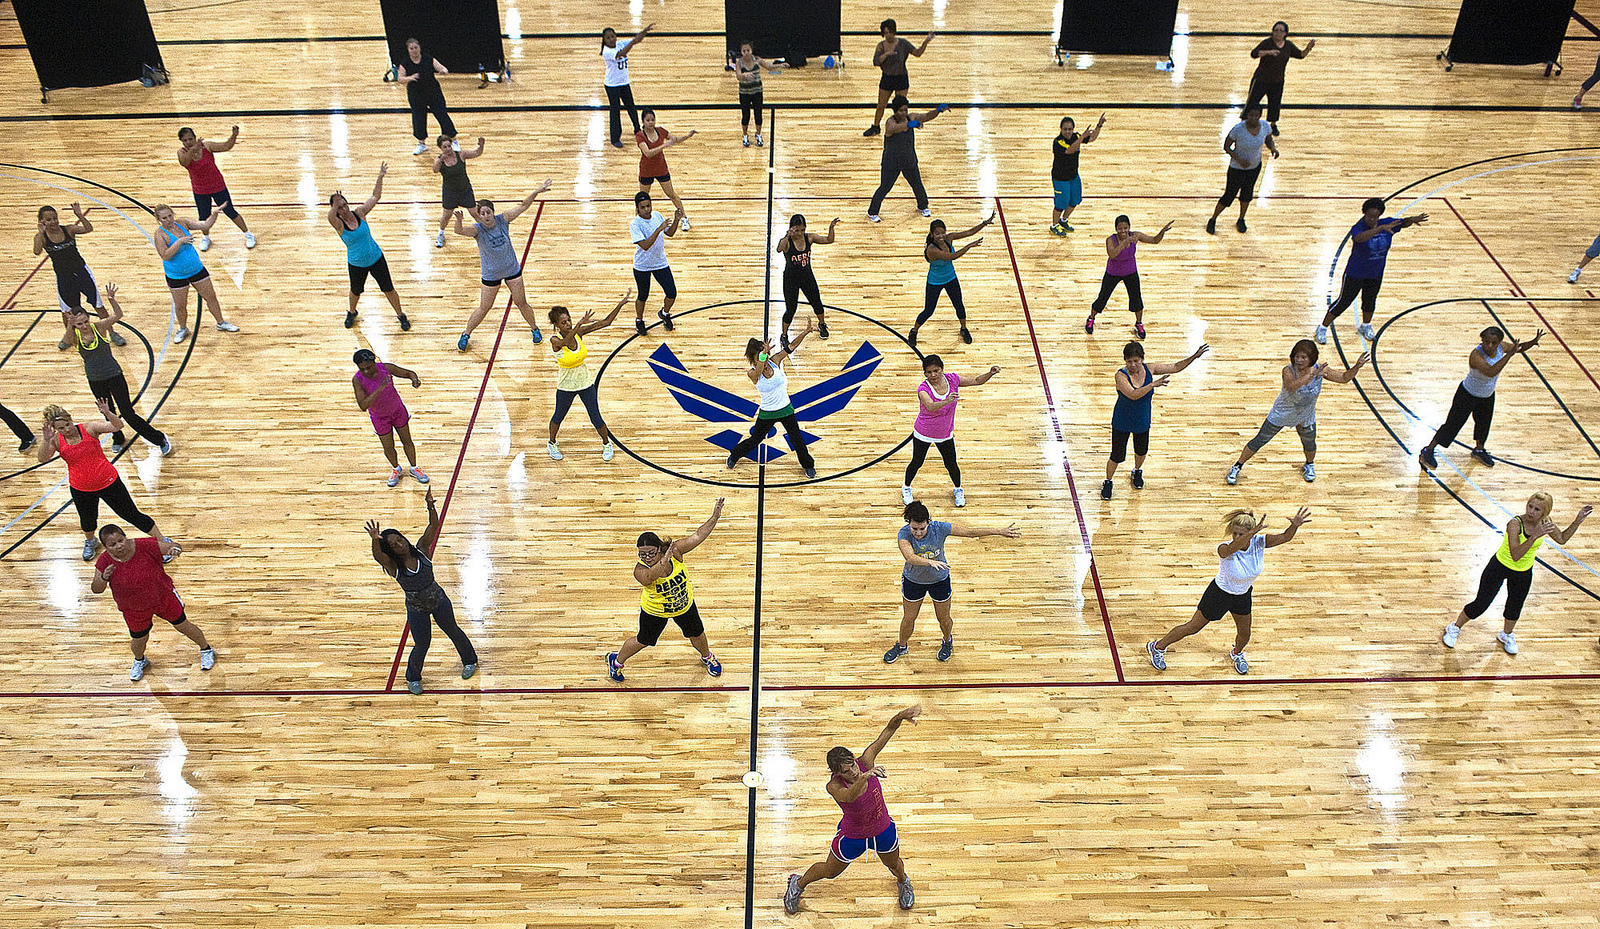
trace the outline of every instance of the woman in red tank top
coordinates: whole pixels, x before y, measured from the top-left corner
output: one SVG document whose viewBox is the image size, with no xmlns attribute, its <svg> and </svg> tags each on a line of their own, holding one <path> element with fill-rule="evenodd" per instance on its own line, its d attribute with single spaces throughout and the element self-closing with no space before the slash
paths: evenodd
<svg viewBox="0 0 1600 929">
<path fill-rule="evenodd" d="M 95 532 L 100 502 L 104 501 L 117 515 L 154 538 L 166 539 L 157 529 L 154 520 L 138 509 L 114 465 L 105 458 L 99 436 L 124 428 L 124 424 L 104 399 L 96 401 L 104 421 L 77 425 L 69 413 L 58 405 L 50 405 L 43 410 L 42 440 L 38 447 L 37 460 L 44 464 L 58 455 L 67 465 L 70 491 L 85 536 L 83 561 L 92 561 L 100 544 Z"/>
<path fill-rule="evenodd" d="M 195 202 L 200 220 L 204 221 L 211 215 L 214 204 L 244 233 L 247 249 L 253 249 L 257 243 L 245 220 L 235 207 L 213 153 L 231 151 L 239 138 L 240 127 L 234 125 L 228 141 L 220 143 L 203 140 L 189 127 L 180 129 L 178 136 L 182 145 L 178 153 L 178 161 L 188 171 Z M 202 252 L 210 247 L 209 234 L 202 234 L 196 247 Z"/>
</svg>

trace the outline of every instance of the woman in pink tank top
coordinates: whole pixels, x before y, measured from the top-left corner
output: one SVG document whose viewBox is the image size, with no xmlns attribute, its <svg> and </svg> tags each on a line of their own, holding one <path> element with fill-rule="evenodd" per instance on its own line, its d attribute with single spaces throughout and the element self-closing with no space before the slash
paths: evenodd
<svg viewBox="0 0 1600 929">
<path fill-rule="evenodd" d="M 914 904 L 914 892 L 898 849 L 898 838 L 894 822 L 887 812 L 880 783 L 888 775 L 875 759 L 903 722 L 915 722 L 921 711 L 920 705 L 914 705 L 899 712 L 891 719 L 877 739 L 858 757 L 842 746 L 828 751 L 827 760 L 832 775 L 825 788 L 841 808 L 843 814 L 828 858 L 811 866 L 803 875 L 790 874 L 783 900 L 788 915 L 796 915 L 804 888 L 815 881 L 835 878 L 842 874 L 851 862 L 872 849 L 897 878 L 899 908 L 909 910 Z"/>
<path fill-rule="evenodd" d="M 1129 299 L 1129 309 L 1135 316 L 1135 335 L 1142 340 L 1146 333 L 1142 321 L 1144 307 L 1136 259 L 1137 248 L 1140 243 L 1159 244 L 1174 223 L 1169 220 L 1155 236 L 1131 230 L 1131 221 L 1127 215 L 1119 215 L 1115 220 L 1115 234 L 1106 239 L 1107 262 L 1099 293 L 1085 322 L 1085 331 L 1092 334 L 1095 327 L 1095 317 L 1104 310 L 1111 295 L 1119 282 L 1126 287 Z"/>
<path fill-rule="evenodd" d="M 372 350 L 360 349 L 354 353 L 353 360 L 358 369 L 352 380 L 356 400 L 360 408 L 368 413 L 374 430 L 379 437 L 392 470 L 386 483 L 390 487 L 396 487 L 404 473 L 408 473 L 420 483 L 427 484 L 430 479 L 417 465 L 416 451 L 409 429 L 409 413 L 395 386 L 395 376 L 409 380 L 414 388 L 420 387 L 420 378 L 415 372 L 396 365 L 379 362 Z M 397 433 L 405 449 L 409 465 L 408 472 L 401 471 L 394 440 Z"/>
<path fill-rule="evenodd" d="M 963 508 L 965 500 L 953 437 L 953 432 L 959 388 L 985 384 L 1001 370 L 998 366 L 992 366 L 987 373 L 974 377 L 945 373 L 941 357 L 931 354 L 923 358 L 925 381 L 918 386 L 919 411 L 914 424 L 912 437 L 913 455 L 906 471 L 902 492 L 903 502 L 908 506 L 914 498 L 911 486 L 913 479 L 925 460 L 930 447 L 937 447 L 952 481 L 955 505 Z"/>
<path fill-rule="evenodd" d="M 191 128 L 183 127 L 178 134 L 182 146 L 178 153 L 179 163 L 188 171 L 197 211 L 202 222 L 212 215 L 212 206 L 218 207 L 244 234 L 247 248 L 253 249 L 257 243 L 246 222 L 235 206 L 215 158 L 215 153 L 232 151 L 238 140 L 241 127 L 234 125 L 227 142 L 208 141 L 198 136 Z M 210 246 L 209 234 L 202 234 L 197 245 L 198 251 L 206 251 Z"/>
</svg>

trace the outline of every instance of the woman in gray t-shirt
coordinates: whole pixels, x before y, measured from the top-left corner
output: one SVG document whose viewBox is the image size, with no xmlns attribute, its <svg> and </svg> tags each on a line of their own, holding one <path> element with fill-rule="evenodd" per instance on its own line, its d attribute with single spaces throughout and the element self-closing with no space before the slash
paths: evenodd
<svg viewBox="0 0 1600 929">
<path fill-rule="evenodd" d="M 458 351 L 466 351 L 471 334 L 486 316 L 497 298 L 501 283 L 505 284 L 523 317 L 530 326 L 533 343 L 540 343 L 544 339 L 536 317 L 527 301 L 519 256 L 510 234 L 510 224 L 530 208 L 537 197 L 552 186 L 549 179 L 508 212 L 496 214 L 491 200 L 479 199 L 471 210 L 475 222 L 471 228 L 464 228 L 462 211 L 454 212 L 454 227 L 457 234 L 472 237 L 476 240 L 480 254 L 481 272 L 480 304 L 470 316 L 457 344 Z"/>
<path fill-rule="evenodd" d="M 931 597 L 943 637 L 936 656 L 940 662 L 949 660 L 953 648 L 950 573 L 944 550 L 945 542 L 949 537 L 978 538 L 997 535 L 1013 539 L 1021 536 L 1014 523 L 1002 529 L 974 528 L 942 521 L 933 521 L 927 508 L 921 501 L 912 501 L 904 510 L 906 525 L 899 530 L 898 543 L 905 562 L 902 575 L 903 615 L 897 641 L 884 655 L 884 663 L 893 663 L 908 652 L 908 644 L 924 598 Z"/>
<path fill-rule="evenodd" d="M 1363 351 L 1354 364 L 1338 372 L 1330 370 L 1328 363 L 1318 363 L 1318 347 L 1312 340 L 1303 339 L 1296 342 L 1291 351 L 1290 363 L 1282 368 L 1282 388 L 1257 435 L 1248 442 L 1225 477 L 1227 485 L 1236 484 L 1243 466 L 1283 428 L 1293 426 L 1300 436 L 1306 459 L 1302 467 L 1302 475 L 1307 483 L 1315 481 L 1314 461 L 1316 449 L 1315 407 L 1324 380 L 1348 384 L 1370 359 L 1370 355 Z"/>
</svg>

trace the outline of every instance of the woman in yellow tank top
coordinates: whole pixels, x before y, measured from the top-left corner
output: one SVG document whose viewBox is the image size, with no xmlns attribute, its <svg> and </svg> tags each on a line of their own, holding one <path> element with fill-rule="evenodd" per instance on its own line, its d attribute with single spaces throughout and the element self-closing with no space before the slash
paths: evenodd
<svg viewBox="0 0 1600 929">
<path fill-rule="evenodd" d="M 682 559 L 708 537 L 718 522 L 724 505 L 724 498 L 717 498 L 711 517 L 693 533 L 680 540 L 663 539 L 654 532 L 644 532 L 636 541 L 638 557 L 633 574 L 642 589 L 638 633 L 625 641 L 618 651 L 606 654 L 609 678 L 619 683 L 624 681 L 623 668 L 627 660 L 644 649 L 655 645 L 670 620 L 678 625 L 683 634 L 700 654 L 701 660 L 711 677 L 721 676 L 721 663 L 710 650 L 703 623 L 694 600 L 693 588 Z"/>
<path fill-rule="evenodd" d="M 1464 607 L 1455 621 L 1446 627 L 1442 639 L 1446 647 L 1455 648 L 1461 626 L 1485 612 L 1503 584 L 1508 589 L 1504 610 L 1504 628 L 1496 637 L 1507 654 L 1515 655 L 1518 651 L 1514 630 L 1531 587 L 1532 568 L 1543 540 L 1549 538 L 1564 546 L 1592 511 L 1588 504 L 1580 508 L 1572 522 L 1562 531 L 1550 518 L 1553 508 L 1553 497 L 1540 491 L 1528 499 L 1524 514 L 1507 523 L 1502 544 L 1483 570 L 1476 599 Z"/>
<path fill-rule="evenodd" d="M 595 378 L 587 365 L 588 351 L 582 337 L 612 324 L 633 293 L 631 287 L 609 315 L 597 322 L 593 321 L 593 311 L 587 311 L 575 325 L 566 306 L 553 306 L 548 316 L 557 333 L 549 342 L 559 368 L 555 409 L 549 425 L 548 453 L 552 460 L 560 461 L 564 457 L 557 445 L 559 428 L 575 397 L 582 401 L 590 420 L 603 442 L 601 456 L 604 461 L 611 461 L 615 453 L 609 432 L 599 411 Z"/>
</svg>

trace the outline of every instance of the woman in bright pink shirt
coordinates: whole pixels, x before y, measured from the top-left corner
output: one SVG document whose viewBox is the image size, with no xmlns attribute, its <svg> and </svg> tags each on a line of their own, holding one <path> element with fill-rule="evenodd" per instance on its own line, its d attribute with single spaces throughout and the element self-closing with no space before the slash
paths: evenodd
<svg viewBox="0 0 1600 929">
<path fill-rule="evenodd" d="M 959 388 L 985 384 L 1001 370 L 995 365 L 983 375 L 971 377 L 944 372 L 942 360 L 937 354 L 924 356 L 923 365 L 925 380 L 918 388 L 919 412 L 914 424 L 912 437 L 913 455 L 906 471 L 902 492 L 903 502 L 908 506 L 913 500 L 912 481 L 925 460 L 930 447 L 937 446 L 953 484 L 955 505 L 963 508 L 965 501 L 953 437 L 953 432 Z"/>
<path fill-rule="evenodd" d="M 919 704 L 897 712 L 874 742 L 858 758 L 845 747 L 833 747 L 826 755 L 832 776 L 825 787 L 841 808 L 842 818 L 828 858 L 811 866 L 804 875 L 790 874 L 783 900 L 785 910 L 790 916 L 797 913 L 802 892 L 811 882 L 839 877 L 851 863 L 871 849 L 894 874 L 898 885 L 898 904 L 903 911 L 914 906 L 913 889 L 898 849 L 898 839 L 893 819 L 888 814 L 879 781 L 888 775 L 875 759 L 904 721 L 914 722 L 922 711 Z"/>
<path fill-rule="evenodd" d="M 396 486 L 406 472 L 421 484 L 427 484 L 431 478 L 417 466 L 416 450 L 409 428 L 409 413 L 395 386 L 395 377 L 407 379 L 414 388 L 420 387 L 420 378 L 415 372 L 392 363 L 386 364 L 377 360 L 375 353 L 368 349 L 358 349 L 352 357 L 359 371 L 351 378 L 357 405 L 368 414 L 374 430 L 380 439 L 386 457 L 392 469 L 387 481 L 389 487 Z M 399 464 L 395 443 L 396 434 L 400 439 L 407 455 L 409 470 L 404 473 Z"/>
</svg>

